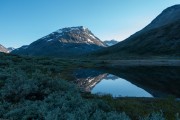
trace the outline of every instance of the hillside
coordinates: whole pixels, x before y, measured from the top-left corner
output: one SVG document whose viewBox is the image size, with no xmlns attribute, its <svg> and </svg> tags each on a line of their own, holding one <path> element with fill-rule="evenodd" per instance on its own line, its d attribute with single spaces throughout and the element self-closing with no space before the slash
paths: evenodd
<svg viewBox="0 0 180 120">
<path fill-rule="evenodd" d="M 152 57 L 156 56 L 161 57 L 165 56 L 178 57 L 180 56 L 180 36 L 179 32 L 180 28 L 180 5 L 176 5 L 166 9 L 155 19 L 147 26 L 145 28 L 131 36 L 125 40 L 111 47 L 107 48 L 104 49 L 94 53 L 92 56 L 96 56 L 100 58 L 107 59 L 113 59 L 128 58 L 132 58 L 136 57 L 137 58 L 148 57 Z M 170 15 L 174 16 L 176 17 L 169 17 Z"/>
</svg>

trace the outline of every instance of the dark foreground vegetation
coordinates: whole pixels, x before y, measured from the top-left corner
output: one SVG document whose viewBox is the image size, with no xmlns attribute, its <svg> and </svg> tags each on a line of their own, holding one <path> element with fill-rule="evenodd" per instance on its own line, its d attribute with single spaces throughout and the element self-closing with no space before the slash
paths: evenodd
<svg viewBox="0 0 180 120">
<path fill-rule="evenodd" d="M 27 120 L 37 119 L 40 120 L 90 120 L 131 120 L 166 120 L 179 120 L 180 106 L 180 102 L 171 97 L 164 99 L 130 98 L 118 98 L 114 99 L 108 95 L 103 96 L 93 95 L 77 88 L 73 81 L 73 77 L 70 73 L 73 69 L 80 68 L 86 68 L 95 66 L 98 67 L 98 65 L 90 62 L 84 61 L 74 60 L 70 60 L 43 58 L 38 58 L 22 57 L 4 54 L 0 53 L 0 119 Z"/>
</svg>

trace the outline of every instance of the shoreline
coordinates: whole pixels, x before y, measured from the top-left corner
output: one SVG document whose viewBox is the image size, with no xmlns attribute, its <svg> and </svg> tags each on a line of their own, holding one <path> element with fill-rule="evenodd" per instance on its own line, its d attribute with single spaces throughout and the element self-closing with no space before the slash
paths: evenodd
<svg viewBox="0 0 180 120">
<path fill-rule="evenodd" d="M 102 64 L 112 67 L 127 66 L 173 66 L 180 67 L 180 60 L 94 60 L 92 61 L 97 61 L 101 63 Z"/>
</svg>

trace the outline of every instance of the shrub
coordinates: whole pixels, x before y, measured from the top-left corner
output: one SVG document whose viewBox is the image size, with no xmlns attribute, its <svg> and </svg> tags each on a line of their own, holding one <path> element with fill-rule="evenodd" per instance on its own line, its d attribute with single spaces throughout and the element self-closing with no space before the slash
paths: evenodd
<svg viewBox="0 0 180 120">
<path fill-rule="evenodd" d="M 47 120 L 57 120 L 61 119 L 78 120 L 101 119 L 124 119 L 122 118 L 130 119 L 124 113 L 120 114 L 113 112 L 107 104 L 100 100 L 88 100 L 81 97 L 80 91 L 76 88 L 74 84 L 68 82 L 60 79 L 53 79 L 47 75 L 43 74 L 40 70 L 35 70 L 32 74 L 30 78 L 28 78 L 27 74 L 21 70 L 17 70 L 12 73 L 10 77 L 9 75 L 4 85 L 0 90 L 0 117 L 5 119 L 26 120 L 30 119 Z"/>
<path fill-rule="evenodd" d="M 176 120 L 180 120 L 179 113 L 178 113 L 175 115 L 176 119 Z"/>
<path fill-rule="evenodd" d="M 163 113 L 161 112 L 153 112 L 153 113 L 149 115 L 144 118 L 140 118 L 140 120 L 165 120 L 164 116 L 163 118 Z"/>
</svg>

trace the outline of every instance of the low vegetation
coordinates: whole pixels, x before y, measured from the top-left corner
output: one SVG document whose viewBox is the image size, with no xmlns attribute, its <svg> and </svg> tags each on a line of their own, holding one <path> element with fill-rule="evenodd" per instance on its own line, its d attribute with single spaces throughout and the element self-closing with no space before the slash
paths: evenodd
<svg viewBox="0 0 180 120">
<path fill-rule="evenodd" d="M 90 63 L 86 61 L 70 60 L 68 61 L 63 59 L 37 58 L 21 57 L 12 55 L 2 54 L 0 52 L 0 115 L 0 119 L 27 120 L 37 119 L 40 120 L 59 120 L 63 119 L 74 120 L 95 120 L 128 120 L 132 119 L 143 120 L 163 120 L 168 119 L 173 120 L 179 120 L 180 102 L 173 100 L 175 99 L 161 100 L 152 100 L 124 98 L 125 99 L 114 99 L 110 96 L 101 96 L 93 95 L 84 92 L 75 86 L 77 85 L 72 81 L 73 77 L 70 73 L 73 69 L 81 67 L 85 68 L 88 67 L 92 67 L 97 63 Z"/>
</svg>

